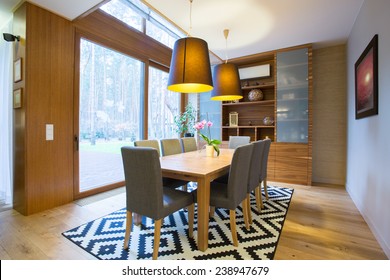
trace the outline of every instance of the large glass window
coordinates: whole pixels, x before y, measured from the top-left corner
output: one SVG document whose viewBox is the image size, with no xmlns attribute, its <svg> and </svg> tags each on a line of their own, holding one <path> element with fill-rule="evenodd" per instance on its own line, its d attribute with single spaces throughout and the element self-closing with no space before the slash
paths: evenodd
<svg viewBox="0 0 390 280">
<path fill-rule="evenodd" d="M 79 156 L 80 192 L 86 190 L 118 182 L 124 180 L 122 161 L 120 148 L 125 145 L 129 145 L 133 140 L 141 138 L 143 125 L 142 118 L 143 99 L 144 63 L 132 58 L 81 38 L 80 49 L 80 79 L 79 114 Z"/>
<path fill-rule="evenodd" d="M 180 93 L 169 91 L 167 89 L 168 73 L 159 69 L 150 66 L 149 71 L 149 90 L 148 113 L 148 139 L 175 138 L 179 136 L 174 129 L 174 116 L 180 113 L 180 103 L 181 97 Z"/>
<path fill-rule="evenodd" d="M 101 7 L 102 10 L 115 17 L 119 20 L 140 31 L 170 48 L 173 48 L 174 42 L 185 35 L 183 32 L 155 11 L 151 9 L 140 1 L 138 0 L 112 0 Z M 143 27 L 143 19 L 145 22 L 145 27 Z"/>
<path fill-rule="evenodd" d="M 101 6 L 100 9 L 113 16 L 130 26 L 142 32 L 143 30 L 143 17 L 129 6 L 126 0 L 112 0 L 106 4 Z"/>
</svg>

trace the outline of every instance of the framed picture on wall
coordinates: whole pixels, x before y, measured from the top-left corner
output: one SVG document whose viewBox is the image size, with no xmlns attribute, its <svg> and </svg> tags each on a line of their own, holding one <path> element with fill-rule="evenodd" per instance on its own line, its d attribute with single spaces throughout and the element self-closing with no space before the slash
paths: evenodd
<svg viewBox="0 0 390 280">
<path fill-rule="evenodd" d="M 20 58 L 14 61 L 14 82 L 18 82 L 22 80 L 22 58 Z"/>
<path fill-rule="evenodd" d="M 15 90 L 14 89 L 13 96 L 13 108 L 21 108 L 22 106 L 22 88 L 19 89 Z"/>
<path fill-rule="evenodd" d="M 372 39 L 355 64 L 355 118 L 358 119 L 378 114 L 378 35 L 376 34 Z"/>
</svg>

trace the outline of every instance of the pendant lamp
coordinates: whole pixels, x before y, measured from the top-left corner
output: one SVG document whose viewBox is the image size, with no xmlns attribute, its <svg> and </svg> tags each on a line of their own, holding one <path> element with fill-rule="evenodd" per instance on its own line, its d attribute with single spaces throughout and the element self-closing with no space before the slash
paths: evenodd
<svg viewBox="0 0 390 280">
<path fill-rule="evenodd" d="M 229 101 L 241 99 L 243 98 L 241 87 L 240 79 L 238 69 L 236 65 L 228 62 L 226 54 L 226 60 L 224 64 L 220 64 L 215 66 L 213 72 L 213 83 L 214 87 L 211 93 L 211 100 L 220 101 Z M 226 41 L 229 33 L 229 29 L 225 29 L 224 34 Z"/>
<path fill-rule="evenodd" d="M 213 85 L 210 62 L 208 46 L 207 42 L 202 39 L 188 36 L 188 37 L 179 39 L 175 42 L 172 55 L 168 80 L 168 90 L 185 93 L 192 93 L 207 92 L 213 90 Z M 190 0 L 190 8 L 192 4 L 193 0 Z M 190 23 L 190 30 L 192 28 Z M 191 14 L 191 8 L 190 9 L 190 16 Z"/>
</svg>

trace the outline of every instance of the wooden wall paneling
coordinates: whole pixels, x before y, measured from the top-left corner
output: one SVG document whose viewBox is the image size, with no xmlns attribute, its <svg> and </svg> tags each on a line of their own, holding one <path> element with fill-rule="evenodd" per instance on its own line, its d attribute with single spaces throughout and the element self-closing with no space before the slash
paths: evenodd
<svg viewBox="0 0 390 280">
<path fill-rule="evenodd" d="M 345 185 L 346 171 L 346 152 L 347 110 L 346 57 L 346 45 L 341 45 L 313 50 L 313 165 L 313 182 L 341 185 Z"/>
<path fill-rule="evenodd" d="M 25 126 L 21 128 L 15 128 L 15 151 L 22 151 L 21 159 L 15 152 L 15 170 L 14 197 L 15 203 L 14 208 L 21 213 L 27 215 L 67 203 L 73 200 L 73 143 L 72 139 L 73 129 L 73 30 L 71 22 L 53 14 L 30 3 L 25 3 L 14 13 L 21 16 L 17 21 L 24 24 L 26 30 L 25 41 L 26 50 L 25 59 L 25 95 L 23 109 L 16 114 L 25 114 Z M 54 141 L 46 141 L 46 124 L 54 124 Z M 24 146 L 18 141 L 25 138 Z M 25 177 L 20 180 L 19 176 Z"/>
<path fill-rule="evenodd" d="M 26 127 L 26 115 L 28 100 L 28 90 L 25 86 L 27 77 L 26 76 L 26 14 L 27 12 L 26 3 L 24 3 L 15 11 L 13 21 L 13 33 L 17 34 L 21 37 L 20 41 L 15 43 L 13 59 L 22 58 L 22 80 L 17 83 L 14 83 L 13 88 L 16 89 L 23 88 L 22 97 L 22 104 L 21 108 L 15 109 L 13 111 L 14 126 L 13 131 L 13 141 L 14 145 L 13 150 L 13 207 L 20 213 L 25 214 L 27 209 L 26 188 L 26 135 L 25 131 Z"/>
</svg>

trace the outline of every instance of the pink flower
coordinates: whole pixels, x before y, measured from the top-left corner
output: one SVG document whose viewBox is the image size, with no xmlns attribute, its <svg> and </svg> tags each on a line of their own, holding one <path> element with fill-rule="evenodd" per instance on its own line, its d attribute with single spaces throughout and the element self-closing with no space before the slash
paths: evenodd
<svg viewBox="0 0 390 280">
<path fill-rule="evenodd" d="M 210 121 L 207 122 L 207 127 L 210 127 L 214 124 Z"/>
<path fill-rule="evenodd" d="M 204 128 L 204 124 L 201 122 L 197 123 L 194 125 L 194 127 L 196 130 L 200 130 Z"/>
</svg>

